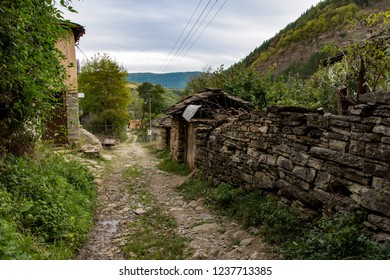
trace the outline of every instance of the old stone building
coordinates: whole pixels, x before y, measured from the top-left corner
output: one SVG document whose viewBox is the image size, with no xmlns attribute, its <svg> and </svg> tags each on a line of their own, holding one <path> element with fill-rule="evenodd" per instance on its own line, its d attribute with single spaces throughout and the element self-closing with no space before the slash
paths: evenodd
<svg viewBox="0 0 390 280">
<path fill-rule="evenodd" d="M 248 112 L 251 108 L 250 103 L 232 96 L 220 90 L 210 89 L 206 89 L 206 91 L 198 93 L 187 98 L 168 109 L 165 114 L 172 116 L 169 145 L 172 157 L 180 162 L 186 162 L 192 170 L 196 165 L 197 158 L 203 156 L 198 153 L 197 147 L 202 146 L 206 144 L 206 135 L 216 126 L 226 121 L 229 116 L 239 114 L 239 112 Z"/>
<path fill-rule="evenodd" d="M 367 214 L 366 226 L 378 240 L 390 240 L 390 93 L 378 93 L 362 95 L 361 104 L 350 107 L 346 116 L 328 114 L 320 110 L 292 107 L 271 107 L 264 111 L 250 111 L 244 102 L 228 98 L 227 105 L 230 101 L 239 102 L 231 107 L 241 106 L 245 109 L 234 114 L 234 110 L 224 109 L 225 115 L 217 114 L 217 108 L 221 103 L 213 101 L 211 96 L 216 93 L 211 91 L 187 99 L 169 109 L 168 113 L 172 115 L 171 152 L 176 159 L 186 162 L 200 170 L 204 176 L 216 185 L 225 182 L 237 187 L 244 187 L 248 190 L 278 197 L 280 201 L 291 206 L 305 218 L 311 219 L 324 215 L 362 211 Z M 186 108 L 193 104 L 202 106 L 204 111 L 197 111 L 191 120 L 187 121 L 182 115 Z M 225 94 L 220 93 L 216 95 L 223 99 Z"/>
<path fill-rule="evenodd" d="M 78 144 L 80 137 L 80 131 L 78 93 L 77 74 L 78 76 L 78 63 L 76 57 L 76 46 L 81 36 L 85 34 L 85 28 L 79 24 L 66 22 L 62 24 L 66 31 L 64 37 L 58 41 L 56 47 L 61 51 L 64 56 L 62 63 L 66 70 L 65 91 L 58 94 L 58 98 L 62 100 L 61 105 L 56 108 L 51 122 L 47 124 L 48 129 L 44 140 L 52 140 L 57 144 Z"/>
</svg>

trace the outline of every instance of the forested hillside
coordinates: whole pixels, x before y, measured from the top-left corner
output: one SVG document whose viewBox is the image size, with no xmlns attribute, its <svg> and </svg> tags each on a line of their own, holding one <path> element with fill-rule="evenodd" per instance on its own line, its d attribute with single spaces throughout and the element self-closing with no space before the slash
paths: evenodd
<svg viewBox="0 0 390 280">
<path fill-rule="evenodd" d="M 305 76 L 313 74 L 318 68 L 318 62 L 326 57 L 321 51 L 325 44 L 333 43 L 339 46 L 343 46 L 359 40 L 365 39 L 372 35 L 370 27 L 361 24 L 360 19 L 364 18 L 373 13 L 380 11 L 388 10 L 390 6 L 390 0 L 325 0 L 303 13 L 295 22 L 291 23 L 273 37 L 266 41 L 252 52 L 240 62 L 235 65 L 235 67 L 248 67 L 253 66 L 260 72 L 266 71 L 268 67 L 273 66 L 277 73 L 298 73 Z"/>
<path fill-rule="evenodd" d="M 148 82 L 154 84 L 159 84 L 166 88 L 175 89 L 184 89 L 189 79 L 198 76 L 201 72 L 179 72 L 175 73 L 167 73 L 163 74 L 149 73 L 128 73 L 128 81 L 132 82 L 141 83 Z"/>
<path fill-rule="evenodd" d="M 286 27 L 253 51 L 245 58 L 228 69 L 220 68 L 213 72 L 204 72 L 199 78 L 190 80 L 184 93 L 190 94 L 208 87 L 220 88 L 233 95 L 250 102 L 257 108 L 263 108 L 273 105 L 281 105 L 322 108 L 329 112 L 341 114 L 345 114 L 348 106 L 357 103 L 360 95 L 370 92 L 389 91 L 390 66 L 390 0 L 325 0 L 303 13 L 297 20 Z"/>
</svg>

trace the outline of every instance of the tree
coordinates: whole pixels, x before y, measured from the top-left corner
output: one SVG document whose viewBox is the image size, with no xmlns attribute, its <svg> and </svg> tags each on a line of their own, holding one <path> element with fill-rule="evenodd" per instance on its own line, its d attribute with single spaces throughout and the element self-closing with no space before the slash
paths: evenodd
<svg viewBox="0 0 390 280">
<path fill-rule="evenodd" d="M 84 112 L 90 114 L 92 118 L 92 124 L 107 127 L 112 125 L 119 136 L 125 132 L 125 128 L 130 118 L 128 107 L 130 103 L 130 92 L 127 86 L 127 71 L 115 61 L 107 54 L 97 54 L 90 60 L 88 60 L 82 68 L 79 77 L 79 89 L 86 94 L 80 105 Z"/>
<path fill-rule="evenodd" d="M 54 5 L 55 0 L 1 0 L 0 5 L 0 120 L 0 155 L 5 152 L 11 152 L 15 154 L 22 154 L 30 152 L 35 139 L 42 134 L 37 128 L 49 117 L 55 102 L 55 93 L 64 91 L 63 83 L 65 76 L 65 69 L 61 64 L 62 54 L 56 47 L 56 42 L 63 36 L 65 31 L 62 24 L 64 20 L 61 13 Z M 69 5 L 70 1 L 61 0 L 60 4 L 74 11 Z"/>
<path fill-rule="evenodd" d="M 163 95 L 165 92 L 164 88 L 159 84 L 154 85 L 148 82 L 145 82 L 138 86 L 137 90 L 140 97 L 143 101 L 142 120 L 144 120 L 145 116 L 149 111 L 149 101 L 150 105 L 151 115 L 151 119 L 156 118 L 159 114 L 163 113 L 166 108 L 165 101 Z"/>
</svg>

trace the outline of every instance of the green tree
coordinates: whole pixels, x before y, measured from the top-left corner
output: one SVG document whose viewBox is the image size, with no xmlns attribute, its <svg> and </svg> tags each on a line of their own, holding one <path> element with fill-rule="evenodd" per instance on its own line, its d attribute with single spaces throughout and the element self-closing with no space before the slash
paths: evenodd
<svg viewBox="0 0 390 280">
<path fill-rule="evenodd" d="M 127 71 L 115 61 L 107 54 L 97 54 L 90 60 L 86 61 L 82 68 L 79 78 L 79 90 L 85 93 L 85 97 L 80 104 L 81 107 L 85 113 L 89 113 L 93 117 L 91 121 L 93 125 L 98 125 L 107 128 L 107 126 L 113 126 L 116 132 L 120 137 L 125 131 L 126 125 L 130 119 L 130 115 L 128 109 L 130 102 L 130 92 L 127 86 Z"/>
<path fill-rule="evenodd" d="M 63 57 L 61 53 L 56 47 L 56 42 L 64 35 L 63 18 L 61 12 L 54 6 L 55 0 L 1 0 L 0 5 L 0 139 L 0 155 L 7 151 L 16 154 L 22 154 L 30 152 L 33 147 L 31 145 L 40 134 L 38 128 L 49 117 L 55 102 L 55 92 L 64 91 L 63 83 L 65 76 L 65 68 L 60 64 Z M 74 11 L 69 5 L 70 1 L 61 0 L 60 4 Z"/>
<path fill-rule="evenodd" d="M 137 90 L 140 97 L 143 101 L 142 112 L 142 120 L 144 120 L 147 114 L 149 120 L 149 108 L 151 112 L 151 119 L 155 118 L 162 113 L 163 113 L 167 106 L 164 97 L 165 89 L 159 84 L 154 85 L 148 82 L 145 82 L 138 86 Z M 149 101 L 150 103 L 150 109 L 149 106 Z"/>
</svg>

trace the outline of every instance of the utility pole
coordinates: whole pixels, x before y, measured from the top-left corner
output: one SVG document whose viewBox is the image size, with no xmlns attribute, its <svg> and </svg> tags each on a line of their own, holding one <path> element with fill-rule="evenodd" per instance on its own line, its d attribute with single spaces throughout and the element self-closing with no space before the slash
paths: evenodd
<svg viewBox="0 0 390 280">
<path fill-rule="evenodd" d="M 151 140 L 152 136 L 152 128 L 151 113 L 151 96 L 149 96 L 149 134 L 148 132 L 149 136 L 149 142 L 151 142 L 152 138 Z"/>
</svg>

